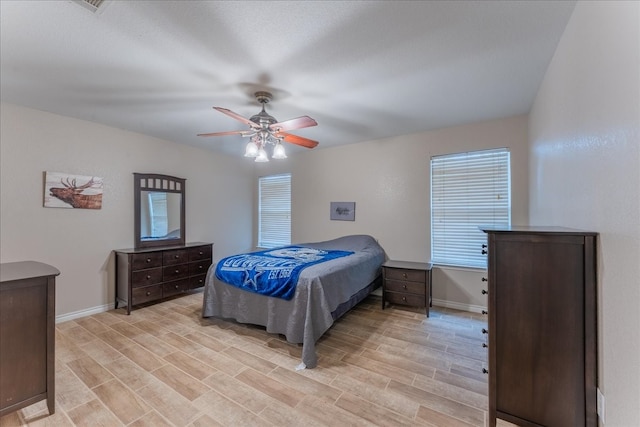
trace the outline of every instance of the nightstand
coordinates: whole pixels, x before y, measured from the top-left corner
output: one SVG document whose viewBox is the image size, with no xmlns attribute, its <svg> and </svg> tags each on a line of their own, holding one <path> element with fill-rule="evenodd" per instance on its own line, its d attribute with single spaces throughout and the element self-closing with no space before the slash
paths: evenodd
<svg viewBox="0 0 640 427">
<path fill-rule="evenodd" d="M 386 302 L 416 307 L 425 307 L 426 316 L 429 317 L 429 308 L 431 304 L 431 281 L 432 263 L 426 263 L 389 260 L 382 264 L 383 280 L 383 285 L 382 308 L 385 308 Z"/>
</svg>

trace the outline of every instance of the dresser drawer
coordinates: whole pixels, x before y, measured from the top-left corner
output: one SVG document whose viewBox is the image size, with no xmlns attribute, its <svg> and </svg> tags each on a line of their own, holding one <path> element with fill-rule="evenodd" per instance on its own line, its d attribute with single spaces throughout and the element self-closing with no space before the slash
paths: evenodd
<svg viewBox="0 0 640 427">
<path fill-rule="evenodd" d="M 193 289 L 198 288 L 204 286 L 206 278 L 206 274 L 202 274 L 204 275 L 194 276 L 189 279 L 190 281 L 190 288 Z"/>
<path fill-rule="evenodd" d="M 135 271 L 131 272 L 131 286 L 135 288 L 136 287 L 148 286 L 162 282 L 163 278 L 163 272 L 161 267 L 143 270 Z"/>
<path fill-rule="evenodd" d="M 162 298 L 162 285 L 155 285 L 153 286 L 141 287 L 132 289 L 132 303 L 135 305 Z"/>
<path fill-rule="evenodd" d="M 403 293 L 407 293 L 424 296 L 426 293 L 426 288 L 425 283 L 413 282 L 385 279 L 385 290 L 399 292 Z"/>
<path fill-rule="evenodd" d="M 416 307 L 426 307 L 426 295 L 411 294 L 407 293 L 391 292 L 385 292 L 385 299 L 389 302 L 393 304 L 398 304 L 411 306 Z"/>
<path fill-rule="evenodd" d="M 205 246 L 190 248 L 188 251 L 188 257 L 189 261 L 195 261 L 208 259 L 212 259 L 212 248 L 209 244 Z"/>
<path fill-rule="evenodd" d="M 176 250 L 165 251 L 162 255 L 163 259 L 163 265 L 165 266 L 169 265 L 180 264 L 188 262 L 188 249 L 178 249 Z"/>
<path fill-rule="evenodd" d="M 206 274 L 208 269 L 211 264 L 211 260 L 210 259 L 198 262 L 193 262 L 189 263 L 189 275 L 191 276 L 195 275 Z"/>
<path fill-rule="evenodd" d="M 170 265 L 166 267 L 163 267 L 162 272 L 163 281 L 171 281 L 179 279 L 186 278 L 189 276 L 189 264 L 181 264 L 179 265 Z"/>
<path fill-rule="evenodd" d="M 409 281 L 425 283 L 426 281 L 426 272 L 423 270 L 403 269 L 393 268 L 385 268 L 385 278 L 405 281 Z"/>
<path fill-rule="evenodd" d="M 167 297 L 185 292 L 190 289 L 190 279 L 182 279 L 184 280 L 179 280 L 166 283 L 165 282 L 162 286 L 163 297 Z"/>
<path fill-rule="evenodd" d="M 147 268 L 162 267 L 162 253 L 154 252 L 148 253 L 133 254 L 131 257 L 131 269 L 134 270 L 149 269 Z"/>
</svg>

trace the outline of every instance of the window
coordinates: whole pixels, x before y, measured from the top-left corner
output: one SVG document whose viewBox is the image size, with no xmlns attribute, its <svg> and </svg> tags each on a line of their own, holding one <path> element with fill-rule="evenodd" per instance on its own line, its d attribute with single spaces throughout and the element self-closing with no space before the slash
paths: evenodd
<svg viewBox="0 0 640 427">
<path fill-rule="evenodd" d="M 431 232 L 432 262 L 436 264 L 457 266 L 486 268 L 486 256 L 481 254 L 481 245 L 486 243 L 486 235 L 477 227 L 482 226 L 509 226 L 511 222 L 510 173 L 510 152 L 506 149 L 497 149 L 431 157 Z"/>
<path fill-rule="evenodd" d="M 271 248 L 290 244 L 291 240 L 291 174 L 278 175 L 268 176 L 259 178 L 259 219 L 258 246 L 264 248 Z"/>
</svg>

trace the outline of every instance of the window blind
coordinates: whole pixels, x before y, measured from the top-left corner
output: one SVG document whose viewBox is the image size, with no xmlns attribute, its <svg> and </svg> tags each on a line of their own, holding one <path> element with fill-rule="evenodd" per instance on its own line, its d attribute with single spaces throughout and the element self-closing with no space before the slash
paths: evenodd
<svg viewBox="0 0 640 427">
<path fill-rule="evenodd" d="M 259 227 L 258 246 L 264 248 L 271 248 L 290 244 L 291 240 L 291 174 L 278 175 L 268 176 L 259 178 Z"/>
<path fill-rule="evenodd" d="M 510 171 L 510 153 L 506 148 L 431 157 L 431 228 L 432 262 L 443 265 L 486 268 L 486 256 L 481 253 L 481 245 L 486 243 L 486 235 L 477 227 L 484 226 L 509 226 L 511 222 Z"/>
</svg>

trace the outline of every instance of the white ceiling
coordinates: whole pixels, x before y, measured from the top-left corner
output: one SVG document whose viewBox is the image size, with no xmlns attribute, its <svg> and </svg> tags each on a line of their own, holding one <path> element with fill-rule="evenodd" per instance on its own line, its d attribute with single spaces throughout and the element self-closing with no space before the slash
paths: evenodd
<svg viewBox="0 0 640 427">
<path fill-rule="evenodd" d="M 275 97 L 266 110 L 281 121 L 306 114 L 316 119 L 319 126 L 290 132 L 321 142 L 317 149 L 527 113 L 576 2 L 570 1 L 237 1 L 107 1 L 95 13 L 73 1 L 0 1 L 0 92 L 2 101 L 96 122 L 176 142 L 242 155 L 245 140 L 238 136 L 202 138 L 197 133 L 246 129 L 245 125 L 210 108 L 220 105 L 248 118 L 260 110 L 252 94 L 257 90 L 270 90 Z"/>
</svg>

